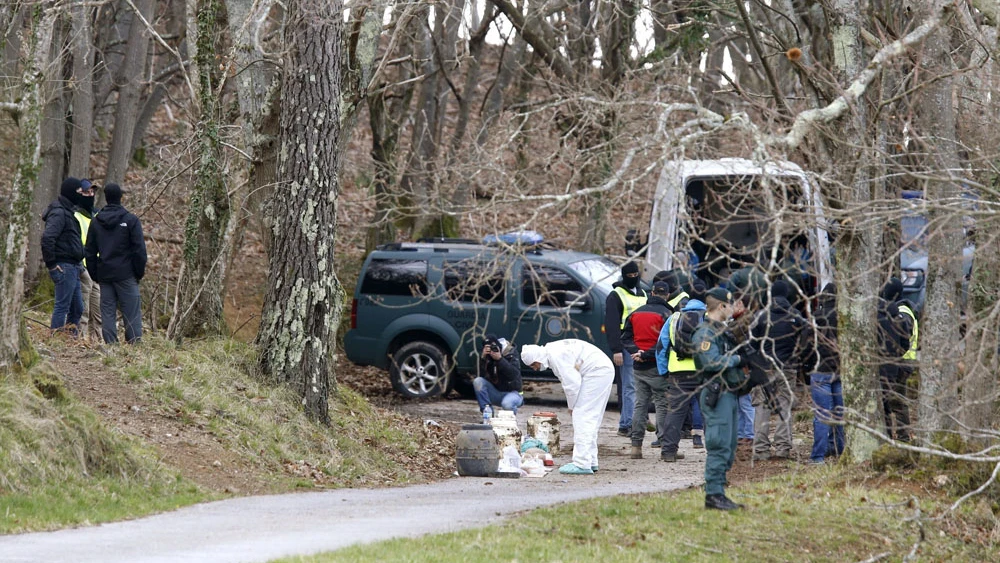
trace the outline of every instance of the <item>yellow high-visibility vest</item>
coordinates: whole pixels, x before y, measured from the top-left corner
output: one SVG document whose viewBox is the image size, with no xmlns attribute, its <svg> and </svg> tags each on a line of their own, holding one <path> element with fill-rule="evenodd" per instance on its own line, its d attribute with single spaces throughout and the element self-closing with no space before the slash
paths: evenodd
<svg viewBox="0 0 1000 563">
<path fill-rule="evenodd" d="M 668 319 L 668 323 L 670 323 L 669 336 L 671 346 L 668 361 L 668 373 L 687 372 L 692 372 L 697 370 L 693 356 L 682 360 L 677 356 L 675 342 L 676 327 L 681 318 L 682 312 L 677 312 L 672 314 L 670 319 Z"/>
<path fill-rule="evenodd" d="M 909 348 L 903 356 L 902 359 L 907 360 L 917 360 L 918 340 L 919 333 L 918 322 L 913 311 L 908 305 L 903 304 L 898 307 L 900 312 L 909 316 L 913 321 L 909 344 Z"/>
<path fill-rule="evenodd" d="M 90 223 L 91 223 L 93 217 L 88 217 L 84 214 L 78 211 L 74 211 L 74 215 L 80 226 L 81 230 L 81 239 L 84 246 L 86 245 L 86 241 Z M 82 261 L 85 267 L 87 262 L 84 260 Z"/>
<path fill-rule="evenodd" d="M 647 297 L 643 290 L 641 296 L 634 295 L 626 289 L 622 287 L 616 287 L 615 291 L 619 296 L 622 302 L 623 306 L 620 328 L 624 329 L 625 322 L 628 316 L 637 309 L 646 303 Z"/>
</svg>

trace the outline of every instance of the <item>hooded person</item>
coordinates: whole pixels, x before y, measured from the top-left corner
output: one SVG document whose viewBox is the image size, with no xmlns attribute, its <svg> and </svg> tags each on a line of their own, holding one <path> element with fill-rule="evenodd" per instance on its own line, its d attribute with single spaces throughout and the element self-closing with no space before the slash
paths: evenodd
<svg viewBox="0 0 1000 563">
<path fill-rule="evenodd" d="M 83 202 L 83 184 L 78 178 L 68 177 L 61 184 L 59 197 L 49 205 L 43 215 L 45 226 L 41 239 L 42 258 L 54 283 L 55 296 L 50 328 L 54 330 L 69 326 L 72 334 L 76 334 L 76 325 L 79 324 L 83 309 L 80 281 L 84 251 L 80 226 L 74 215 L 74 210 Z"/>
<path fill-rule="evenodd" d="M 844 406 L 841 381 L 839 374 L 840 365 L 839 358 L 836 300 L 836 287 L 831 281 L 822 290 L 818 297 L 818 304 L 815 316 L 816 326 L 816 345 L 808 364 L 813 370 L 810 374 L 810 389 L 814 407 L 813 434 L 813 446 L 809 461 L 814 464 L 823 464 L 826 456 L 839 456 L 844 450 L 844 429 L 842 424 L 829 424 L 842 421 Z"/>
<path fill-rule="evenodd" d="M 92 278 L 100 284 L 101 297 L 102 333 L 105 343 L 117 343 L 116 311 L 121 310 L 124 323 L 126 340 L 130 343 L 139 343 L 142 333 L 139 282 L 144 275 L 147 261 L 147 255 L 140 220 L 121 205 L 122 191 L 119 185 L 111 183 L 104 188 L 107 204 L 90 224 L 86 247 L 87 267 Z"/>
<path fill-rule="evenodd" d="M 521 361 L 539 372 L 549 368 L 561 382 L 571 415 L 574 433 L 573 461 L 560 467 L 560 473 L 574 475 L 592 474 L 598 470 L 598 432 L 604 415 L 614 378 L 614 365 L 602 350 L 583 340 L 567 339 L 549 343 L 543 346 L 529 345 L 522 346 Z"/>
<path fill-rule="evenodd" d="M 618 428 L 618 435 L 627 437 L 631 433 L 633 413 L 635 404 L 635 392 L 633 378 L 633 360 L 630 354 L 625 352 L 621 336 L 628 316 L 646 303 L 648 297 L 645 291 L 639 287 L 640 278 L 639 267 L 635 262 L 629 261 L 621 267 L 622 280 L 616 283 L 614 290 L 607 295 L 605 306 L 605 318 L 604 327 L 608 345 L 616 370 L 620 373 L 619 400 L 621 411 Z"/>
<path fill-rule="evenodd" d="M 81 337 L 88 340 L 92 337 L 96 339 L 102 339 L 101 329 L 102 325 L 100 306 L 100 286 L 91 278 L 84 262 L 80 277 L 82 301 L 82 314 L 79 325 Z M 94 208 L 96 197 L 94 184 L 89 179 L 81 179 L 81 193 L 74 211 L 74 216 L 80 226 L 83 246 L 85 246 L 90 224 L 96 212 Z"/>
<path fill-rule="evenodd" d="M 906 395 L 907 380 L 913 371 L 913 364 L 916 358 L 917 336 L 917 323 L 912 307 L 907 301 L 901 299 L 903 287 L 902 282 L 893 276 L 880 290 L 877 308 L 878 339 L 881 362 L 879 366 L 879 377 L 888 435 L 900 441 L 909 441 L 909 411 Z"/>
</svg>

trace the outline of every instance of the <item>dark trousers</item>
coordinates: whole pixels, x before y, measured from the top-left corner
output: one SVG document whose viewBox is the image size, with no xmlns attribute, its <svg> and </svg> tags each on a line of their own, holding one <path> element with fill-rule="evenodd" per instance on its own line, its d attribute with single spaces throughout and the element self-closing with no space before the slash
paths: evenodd
<svg viewBox="0 0 1000 563">
<path fill-rule="evenodd" d="M 706 452 L 705 473 L 705 495 L 715 495 L 724 494 L 726 474 L 735 462 L 735 456 L 737 445 L 737 421 L 738 399 L 734 393 L 723 391 L 720 395 L 715 407 L 706 406 L 704 399 L 707 389 L 701 391 L 701 405 L 705 423 L 705 444 Z"/>
<path fill-rule="evenodd" d="M 112 282 L 100 282 L 101 300 L 102 333 L 105 343 L 118 343 L 116 315 L 117 311 L 121 310 L 125 331 L 125 338 L 128 343 L 136 343 L 141 340 L 142 333 L 141 310 L 139 284 L 135 278 L 130 278 L 125 280 Z"/>
<path fill-rule="evenodd" d="M 897 364 L 884 364 L 879 366 L 879 378 L 882 394 L 882 400 L 885 416 L 887 434 L 894 439 L 901 441 L 910 441 L 909 427 L 910 423 L 908 400 L 906 394 L 906 382 L 913 371 L 911 367 Z"/>
<path fill-rule="evenodd" d="M 700 384 L 696 377 L 685 377 L 669 376 L 667 383 L 667 415 L 665 425 L 664 438 L 661 442 L 662 446 L 661 451 L 666 454 L 673 454 L 677 452 L 683 424 L 691 409 L 691 399 L 697 395 Z"/>
</svg>

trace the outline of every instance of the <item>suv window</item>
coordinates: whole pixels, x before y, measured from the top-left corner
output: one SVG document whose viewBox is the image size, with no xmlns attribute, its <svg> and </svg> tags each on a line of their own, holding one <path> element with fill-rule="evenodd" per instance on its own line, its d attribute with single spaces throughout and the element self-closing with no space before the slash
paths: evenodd
<svg viewBox="0 0 1000 563">
<path fill-rule="evenodd" d="M 567 307 L 567 292 L 583 293 L 584 289 L 580 283 L 566 272 L 560 269 L 548 266 L 536 266 L 530 267 L 526 265 L 522 270 L 521 296 L 524 304 L 530 306 Z"/>
<path fill-rule="evenodd" d="M 373 259 L 366 270 L 360 291 L 364 294 L 390 295 L 419 297 L 427 295 L 427 260 L 399 259 Z"/>
<path fill-rule="evenodd" d="M 443 276 L 446 294 L 449 299 L 457 301 L 494 304 L 502 304 L 504 300 L 504 274 L 495 267 L 481 262 L 471 261 L 443 262 Z"/>
</svg>

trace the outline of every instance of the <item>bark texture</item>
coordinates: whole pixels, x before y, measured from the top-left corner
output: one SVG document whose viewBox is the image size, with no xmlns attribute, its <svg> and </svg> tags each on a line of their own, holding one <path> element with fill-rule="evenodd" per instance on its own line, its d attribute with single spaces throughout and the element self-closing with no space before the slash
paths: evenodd
<svg viewBox="0 0 1000 563">
<path fill-rule="evenodd" d="M 288 42 L 280 120 L 279 183 L 266 209 L 273 223 L 273 250 L 270 257 L 269 281 L 258 339 L 263 373 L 272 380 L 287 383 L 301 393 L 306 414 L 315 419 L 328 424 L 328 394 L 334 384 L 334 347 L 343 304 L 343 292 L 334 270 L 334 242 L 337 226 L 338 177 L 341 134 L 342 35 L 343 31 L 342 4 L 339 0 L 303 0 L 288 3 Z"/>
</svg>

